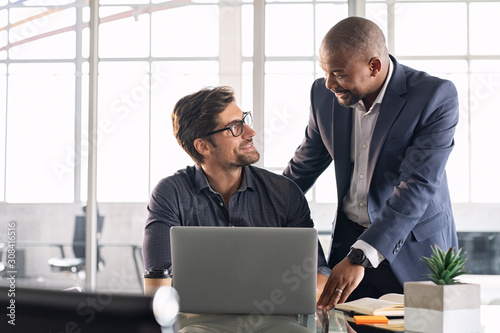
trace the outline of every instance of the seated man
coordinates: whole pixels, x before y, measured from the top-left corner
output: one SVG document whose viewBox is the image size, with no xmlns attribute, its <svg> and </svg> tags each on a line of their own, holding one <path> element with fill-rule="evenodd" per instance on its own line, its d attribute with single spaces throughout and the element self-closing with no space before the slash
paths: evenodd
<svg viewBox="0 0 500 333">
<path fill-rule="evenodd" d="M 296 184 L 283 176 L 250 165 L 258 161 L 260 156 L 253 144 L 253 138 L 256 133 L 252 128 L 252 116 L 250 112 L 244 112 L 236 105 L 233 90 L 228 87 L 217 87 L 203 90 L 184 97 L 177 102 L 172 113 L 173 130 L 178 142 L 197 164 L 178 171 L 172 176 L 162 179 L 153 191 L 148 206 L 149 215 L 146 224 L 143 243 L 144 268 L 149 271 L 170 269 L 171 264 L 170 243 L 170 227 L 175 226 L 226 226 L 249 227 L 313 227 L 308 204 L 302 192 Z M 318 281 L 318 293 L 320 294 L 330 270 L 327 265 L 322 248 L 318 243 L 318 273 L 322 274 Z M 145 284 L 149 283 L 152 279 L 145 279 Z"/>
</svg>

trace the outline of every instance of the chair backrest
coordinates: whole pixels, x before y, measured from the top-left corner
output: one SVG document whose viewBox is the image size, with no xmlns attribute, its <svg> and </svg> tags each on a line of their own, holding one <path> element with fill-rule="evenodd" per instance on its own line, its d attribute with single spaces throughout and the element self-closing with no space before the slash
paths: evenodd
<svg viewBox="0 0 500 333">
<path fill-rule="evenodd" d="M 86 229 L 86 216 L 75 216 L 75 225 L 73 241 L 73 250 L 75 257 L 80 258 L 85 258 L 85 251 Z M 102 231 L 104 217 L 99 215 L 97 223 L 97 240 L 98 242 Z M 98 246 L 97 254 L 98 262 L 101 261 L 99 248 Z"/>
</svg>

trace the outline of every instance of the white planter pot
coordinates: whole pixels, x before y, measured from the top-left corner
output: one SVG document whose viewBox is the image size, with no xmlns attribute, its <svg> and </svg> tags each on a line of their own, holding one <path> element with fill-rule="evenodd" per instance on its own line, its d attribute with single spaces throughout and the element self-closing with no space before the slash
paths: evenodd
<svg viewBox="0 0 500 333">
<path fill-rule="evenodd" d="M 407 282 L 404 284 L 405 306 L 405 313 L 404 317 L 405 327 L 406 331 L 433 333 L 478 333 L 481 331 L 480 320 L 480 286 L 477 284 L 467 284 L 437 285 L 431 281 Z"/>
</svg>

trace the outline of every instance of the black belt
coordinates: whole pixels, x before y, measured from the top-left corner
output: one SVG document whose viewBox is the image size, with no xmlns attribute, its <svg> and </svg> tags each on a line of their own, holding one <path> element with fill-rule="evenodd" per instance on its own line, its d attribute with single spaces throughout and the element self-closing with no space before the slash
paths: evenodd
<svg viewBox="0 0 500 333">
<path fill-rule="evenodd" d="M 338 218 L 342 219 L 349 222 L 349 224 L 359 232 L 362 233 L 366 230 L 366 228 L 360 224 L 353 221 L 349 219 L 342 209 L 339 209 L 337 213 L 339 215 Z"/>
<path fill-rule="evenodd" d="M 363 233 L 366 229 L 365 227 L 357 223 L 350 220 L 349 220 L 351 225 L 358 231 L 361 233 Z"/>
</svg>

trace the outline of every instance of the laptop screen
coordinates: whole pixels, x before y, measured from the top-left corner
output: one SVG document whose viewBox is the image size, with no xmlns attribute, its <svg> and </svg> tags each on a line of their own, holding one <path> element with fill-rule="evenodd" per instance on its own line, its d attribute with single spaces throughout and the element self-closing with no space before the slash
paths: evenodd
<svg viewBox="0 0 500 333">
<path fill-rule="evenodd" d="M 315 312 L 317 263 L 317 231 L 312 228 L 194 227 L 183 226 L 171 228 L 171 244 L 173 285 L 180 295 L 180 311 L 185 312 L 199 313 L 256 314 L 311 314 Z"/>
</svg>

